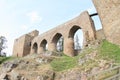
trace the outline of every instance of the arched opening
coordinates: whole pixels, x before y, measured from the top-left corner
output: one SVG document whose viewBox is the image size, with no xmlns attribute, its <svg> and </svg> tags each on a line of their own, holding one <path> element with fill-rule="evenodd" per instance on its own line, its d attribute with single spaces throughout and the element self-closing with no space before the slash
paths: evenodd
<svg viewBox="0 0 120 80">
<path fill-rule="evenodd" d="M 43 39 L 45 40 L 42 40 L 41 44 L 40 42 L 40 47 L 44 48 L 43 49 L 43 51 L 47 51 L 47 46 L 48 48 L 47 41 L 48 40 Z"/>
<path fill-rule="evenodd" d="M 101 29 L 102 29 L 102 25 L 100 20 L 99 15 L 95 15 L 97 16 L 93 16 L 92 19 L 94 23 L 95 27 L 95 28 L 97 31 Z"/>
<path fill-rule="evenodd" d="M 37 43 L 34 43 L 32 49 L 33 49 L 33 53 L 37 53 L 38 49 L 38 47 Z"/>
<path fill-rule="evenodd" d="M 73 46 L 75 53 L 76 56 L 79 52 L 80 53 L 81 50 L 83 45 L 83 33 L 81 27 L 74 25 L 76 26 L 73 26 L 70 30 L 69 34 L 69 38 L 73 39 L 74 43 L 73 44 L 74 48 Z"/>
<path fill-rule="evenodd" d="M 31 46 L 31 41 L 29 44 L 30 48 Z"/>
<path fill-rule="evenodd" d="M 63 38 L 62 34 L 58 33 L 53 37 L 52 42 L 53 43 L 54 43 L 56 50 L 60 52 L 63 51 Z"/>
<path fill-rule="evenodd" d="M 82 49 L 83 45 L 83 33 L 81 29 L 79 29 L 75 32 L 74 37 L 74 48 L 75 50 L 79 50 Z"/>
<path fill-rule="evenodd" d="M 57 44 L 57 51 L 59 52 L 63 52 L 63 46 L 64 40 L 63 36 L 61 36 L 58 41 Z"/>
</svg>

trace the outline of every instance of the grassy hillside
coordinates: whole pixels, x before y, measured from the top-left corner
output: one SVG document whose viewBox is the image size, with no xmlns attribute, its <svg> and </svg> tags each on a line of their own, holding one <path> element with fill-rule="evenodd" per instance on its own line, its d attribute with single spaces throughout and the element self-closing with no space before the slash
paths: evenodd
<svg viewBox="0 0 120 80">
<path fill-rule="evenodd" d="M 114 68 L 116 67 L 114 66 L 120 66 L 120 46 L 115 45 L 105 40 L 99 45 L 93 45 L 86 48 L 81 51 L 78 56 L 73 57 L 65 56 L 67 55 L 57 56 L 45 56 L 38 54 L 32 54 L 25 57 L 20 58 L 10 57 L 0 57 L 0 65 L 4 62 L 12 60 L 11 63 L 13 63 L 17 64 L 16 68 L 12 68 L 14 69 L 10 71 L 15 71 L 19 73 L 20 75 L 22 72 L 22 76 L 27 77 L 25 78 L 29 80 L 33 79 L 32 80 L 38 77 L 39 74 L 42 78 L 51 78 L 51 80 L 54 78 L 57 80 L 61 79 L 62 80 L 67 78 L 67 80 L 70 80 L 72 77 L 72 80 L 75 80 L 81 78 L 75 78 L 81 75 L 81 77 L 87 75 L 87 80 L 98 80 L 103 80 L 118 73 L 118 69 L 112 70 L 113 71 L 108 71 L 110 68 L 110 70 Z M 2 67 L 0 67 L 1 68 L 4 70 L 6 70 L 6 68 Z M 97 78 L 95 79 L 94 76 L 95 74 L 95 77 L 97 73 Z M 8 74 L 12 75 L 10 72 Z M 100 72 L 102 71 L 103 73 Z M 83 78 L 82 80 L 84 80 Z M 106 71 L 108 72 L 105 72 Z"/>
<path fill-rule="evenodd" d="M 53 70 L 57 71 L 61 71 L 75 67 L 77 65 L 77 61 L 76 57 L 62 56 L 62 57 L 55 59 L 51 62 L 51 67 L 52 65 Z"/>
<path fill-rule="evenodd" d="M 119 65 L 120 63 L 120 46 L 118 46 L 109 42 L 105 40 L 96 48 L 93 47 L 84 49 L 78 56 L 74 57 L 63 56 L 57 59 L 54 59 L 51 63 L 51 67 L 52 65 L 53 70 L 57 71 L 61 71 L 76 67 L 78 67 L 82 69 L 83 70 L 89 70 L 93 68 L 94 67 L 99 66 L 99 63 L 98 62 L 102 60 L 104 60 L 109 61 L 107 62 L 108 64 L 110 60 L 111 62 L 112 60 L 115 64 L 113 65 Z M 86 57 L 90 55 L 94 55 L 95 52 L 96 54 L 96 56 L 92 58 L 94 58 L 95 59 L 90 59 L 86 60 Z M 81 60 L 85 60 L 83 64 L 81 65 L 80 66 L 79 61 L 83 61 Z"/>
<path fill-rule="evenodd" d="M 120 46 L 118 46 L 109 42 L 105 40 L 105 42 L 104 40 L 100 46 L 99 51 L 99 56 L 100 58 L 113 59 L 116 63 L 120 63 Z"/>
<path fill-rule="evenodd" d="M 12 59 L 14 59 L 14 57 L 0 57 L 0 66 L 3 62 L 11 60 Z"/>
<path fill-rule="evenodd" d="M 62 71 L 76 67 L 78 67 L 82 69 L 83 70 L 87 70 L 85 69 L 89 70 L 94 67 L 99 65 L 98 61 L 103 60 L 112 61 L 116 64 L 114 65 L 119 65 L 120 63 L 120 46 L 118 46 L 109 42 L 105 40 L 99 45 L 99 46 L 95 48 L 96 47 L 92 47 L 84 49 L 79 55 L 75 57 L 71 57 L 64 55 L 61 57 L 55 58 L 50 64 L 54 71 Z M 93 53 L 95 53 L 96 51 L 97 56 L 94 57 L 96 58 L 92 57 L 95 59 L 91 59 L 85 60 L 83 64 L 81 65 L 80 66 L 79 61 L 86 59 L 86 56 L 89 55 L 93 55 Z M 12 57 L 0 57 L 0 64 L 4 62 L 15 58 Z"/>
</svg>

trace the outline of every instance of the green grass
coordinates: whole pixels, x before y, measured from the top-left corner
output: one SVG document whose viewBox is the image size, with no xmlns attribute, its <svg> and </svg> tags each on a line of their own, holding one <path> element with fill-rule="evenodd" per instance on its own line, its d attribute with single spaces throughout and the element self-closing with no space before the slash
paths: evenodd
<svg viewBox="0 0 120 80">
<path fill-rule="evenodd" d="M 74 57 L 62 56 L 62 57 L 55 59 L 50 63 L 53 69 L 53 70 L 57 71 L 61 71 L 66 70 L 72 68 L 77 65 L 77 61 L 76 57 Z"/>
<path fill-rule="evenodd" d="M 85 60 L 85 62 L 81 65 L 77 66 L 80 68 L 82 69 L 80 70 L 88 71 L 92 69 L 92 68 L 97 66 L 99 64 L 94 60 L 90 60 L 92 59 L 86 60 L 84 59 L 86 59 L 86 55 L 88 55 L 92 53 L 96 50 L 97 50 L 97 49 L 90 47 L 92 48 L 87 48 L 89 47 L 85 48 L 82 52 L 83 53 L 81 53 L 77 56 L 77 60 L 80 61 L 81 60 Z"/>
<path fill-rule="evenodd" d="M 14 57 L 0 57 L 0 64 L 1 64 L 6 61 L 14 59 Z"/>
<path fill-rule="evenodd" d="M 114 61 L 115 65 L 114 66 L 117 64 L 118 65 L 120 65 L 120 46 L 113 44 L 105 40 L 102 42 L 103 43 L 99 45 L 101 46 L 97 49 L 98 53 L 98 57 L 95 59 L 101 59 L 102 60 L 103 59 L 109 61 L 110 60 Z M 118 71 L 116 70 L 112 70 L 112 71 L 104 73 L 104 72 L 100 74 L 97 74 L 98 78 L 98 79 L 103 80 L 111 76 L 116 74 Z M 89 66 L 90 66 L 90 65 L 89 64 Z M 94 66 L 93 65 L 93 67 L 94 67 Z"/>
<path fill-rule="evenodd" d="M 99 56 L 97 57 L 106 59 L 110 60 L 109 59 L 113 60 L 117 63 L 120 63 L 120 47 L 117 45 L 111 43 L 105 40 L 104 40 L 101 45 L 99 49 Z"/>
<path fill-rule="evenodd" d="M 69 57 L 65 55 L 62 56 L 62 57 L 55 59 L 50 63 L 53 69 L 53 70 L 57 71 L 61 71 L 66 70 L 72 68 L 73 68 L 78 65 L 78 60 L 83 58 L 88 54 L 92 53 L 93 52 L 96 50 L 97 51 L 97 55 L 96 59 L 100 60 L 101 59 L 110 60 L 114 60 L 115 63 L 120 63 L 120 46 L 118 46 L 109 42 L 105 40 L 100 44 L 101 45 L 97 48 L 96 49 L 91 47 L 92 48 L 87 48 L 83 51 L 78 56 L 74 57 Z M 90 60 L 84 63 L 84 64 L 80 66 L 82 70 L 86 69 L 90 70 L 92 68 L 98 65 L 98 64 L 97 62 L 93 60 Z"/>
</svg>

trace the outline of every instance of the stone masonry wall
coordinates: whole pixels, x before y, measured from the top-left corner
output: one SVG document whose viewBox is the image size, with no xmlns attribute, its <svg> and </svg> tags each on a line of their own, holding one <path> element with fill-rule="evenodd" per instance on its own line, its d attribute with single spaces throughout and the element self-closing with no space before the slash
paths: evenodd
<svg viewBox="0 0 120 80">
<path fill-rule="evenodd" d="M 31 32 L 20 37 L 14 41 L 13 54 L 13 56 L 19 57 L 17 56 L 21 57 L 26 55 L 30 53 L 31 45 L 31 43 L 34 38 L 34 37 L 38 36 L 39 32 L 40 31 L 35 30 Z"/>
<path fill-rule="evenodd" d="M 120 45 L 120 0 L 93 0 L 93 2 L 97 10 L 97 11 L 102 23 L 104 33 L 107 40 L 115 44 Z"/>
<path fill-rule="evenodd" d="M 37 53 L 44 53 L 43 47 L 40 47 L 41 42 L 44 40 L 46 40 L 48 44 L 48 50 L 50 51 L 54 51 L 56 48 L 56 43 L 53 41 L 52 41 L 56 34 L 58 34 L 58 33 L 62 35 L 64 39 L 64 51 L 63 51 L 66 55 L 70 56 L 74 56 L 75 55 L 74 50 L 74 40 L 72 35 L 74 35 L 76 31 L 76 30 L 81 29 L 82 29 L 83 33 L 83 37 L 84 37 L 83 41 L 83 45 L 85 46 L 89 44 L 90 42 L 95 40 L 96 39 L 95 32 L 96 34 L 95 28 L 93 24 L 93 22 L 87 11 L 82 12 L 79 16 L 78 16 L 73 19 L 66 22 L 46 32 L 34 38 L 32 42 L 31 50 L 31 54 L 36 52 L 34 52 L 35 50 L 34 51 L 33 47 L 36 42 L 38 46 L 37 46 L 38 48 Z"/>
<path fill-rule="evenodd" d="M 23 55 L 24 45 L 25 35 L 22 36 L 14 41 L 13 54 L 13 56 L 17 56 L 22 57 Z"/>
<path fill-rule="evenodd" d="M 101 40 L 105 39 L 105 35 L 104 34 L 103 29 L 98 30 L 96 32 L 96 36 L 97 40 Z"/>
<path fill-rule="evenodd" d="M 13 52 L 13 56 L 17 56 L 21 57 L 34 52 L 33 48 L 35 43 L 37 44 L 37 49 L 38 47 L 37 53 L 42 53 L 43 49 L 43 47 L 39 45 L 41 44 L 43 40 L 47 40 L 46 41 L 48 45 L 48 50 L 50 51 L 54 51 L 56 47 L 56 42 L 52 41 L 54 37 L 58 34 L 62 35 L 64 38 L 64 53 L 69 56 L 74 56 L 74 41 L 72 36 L 73 36 L 75 32 L 79 29 L 82 29 L 83 33 L 83 38 L 84 36 L 83 43 L 84 46 L 89 44 L 91 42 L 97 39 L 99 40 L 103 39 L 107 39 L 109 41 L 118 45 L 120 45 L 120 0 L 93 0 L 93 2 L 95 6 L 101 21 L 103 28 L 103 29 L 96 31 L 94 25 L 93 21 L 92 20 L 87 11 L 82 12 L 80 15 L 73 19 L 65 23 L 60 25 L 55 28 L 48 31 L 40 35 L 38 35 L 39 33 L 39 31 L 35 30 L 27 34 L 26 34 L 15 40 L 14 45 Z M 59 37 L 58 35 L 57 37 Z"/>
</svg>

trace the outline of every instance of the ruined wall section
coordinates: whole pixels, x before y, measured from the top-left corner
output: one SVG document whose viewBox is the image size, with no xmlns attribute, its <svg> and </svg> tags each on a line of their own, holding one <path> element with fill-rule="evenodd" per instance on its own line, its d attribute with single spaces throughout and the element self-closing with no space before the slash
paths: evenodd
<svg viewBox="0 0 120 80">
<path fill-rule="evenodd" d="M 104 33 L 107 40 L 118 45 L 120 45 L 120 0 L 93 0 L 93 2 L 97 10 L 98 14 L 100 17 L 102 24 Z"/>
<path fill-rule="evenodd" d="M 35 30 L 27 34 L 34 37 L 35 37 L 39 35 L 39 31 L 37 30 Z"/>
<path fill-rule="evenodd" d="M 90 44 L 90 42 L 95 40 L 96 39 L 96 35 L 95 37 L 96 33 L 95 28 L 92 20 L 87 11 L 82 12 L 78 17 L 77 15 L 77 17 L 62 24 L 42 34 L 34 38 L 32 42 L 32 45 L 33 46 L 34 43 L 37 43 L 38 45 L 38 49 L 37 53 L 41 53 L 42 48 L 40 48 L 40 43 L 43 42 L 41 41 L 45 39 L 47 41 L 48 45 L 48 49 L 49 51 L 53 51 L 55 48 L 54 42 L 52 42 L 53 37 L 58 33 L 60 33 L 64 38 L 64 53 L 69 56 L 74 56 L 74 47 L 73 49 L 74 45 L 74 42 L 73 37 L 69 37 L 70 35 L 70 31 L 74 26 L 78 26 L 80 30 L 81 29 L 82 29 L 84 38 L 83 41 L 84 42 L 83 45 L 86 46 L 88 44 Z M 32 48 L 33 48 L 32 46 L 31 48 L 31 54 L 35 52 L 34 51 Z"/>
<path fill-rule="evenodd" d="M 104 34 L 103 29 L 98 30 L 96 32 L 96 36 L 97 40 L 101 40 L 105 39 L 105 35 Z"/>
<path fill-rule="evenodd" d="M 23 56 L 27 56 L 25 55 L 30 54 L 31 42 L 32 41 L 34 37 L 30 35 L 26 34 L 25 36 L 24 47 L 23 52 Z"/>
<path fill-rule="evenodd" d="M 15 39 L 14 43 L 13 52 L 13 56 L 18 57 L 18 56 L 21 57 L 23 56 L 24 45 L 25 35 L 21 36 L 20 38 L 16 39 Z"/>
<path fill-rule="evenodd" d="M 20 37 L 14 41 L 13 54 L 13 56 L 20 57 L 22 57 L 28 54 L 30 54 L 31 44 L 32 40 L 37 36 L 39 35 L 39 31 L 35 30 L 31 32 Z"/>
<path fill-rule="evenodd" d="M 74 26 L 78 26 L 82 29 L 84 38 L 84 44 L 89 44 L 87 43 L 85 38 L 87 37 L 90 41 L 92 41 L 96 39 L 96 32 L 93 21 L 92 20 L 87 11 L 82 12 L 79 16 L 78 16 L 73 19 L 66 22 L 60 25 L 59 25 L 56 27 L 42 34 L 41 34 L 33 39 L 32 43 L 33 45 L 36 41 L 39 45 L 40 43 L 43 39 L 50 40 L 47 42 L 50 42 L 53 37 L 56 33 L 58 33 L 62 34 L 63 37 L 66 38 L 64 37 L 68 38 L 70 29 Z M 88 35 L 87 33 L 88 36 L 86 36 L 86 32 L 88 32 Z"/>
</svg>

